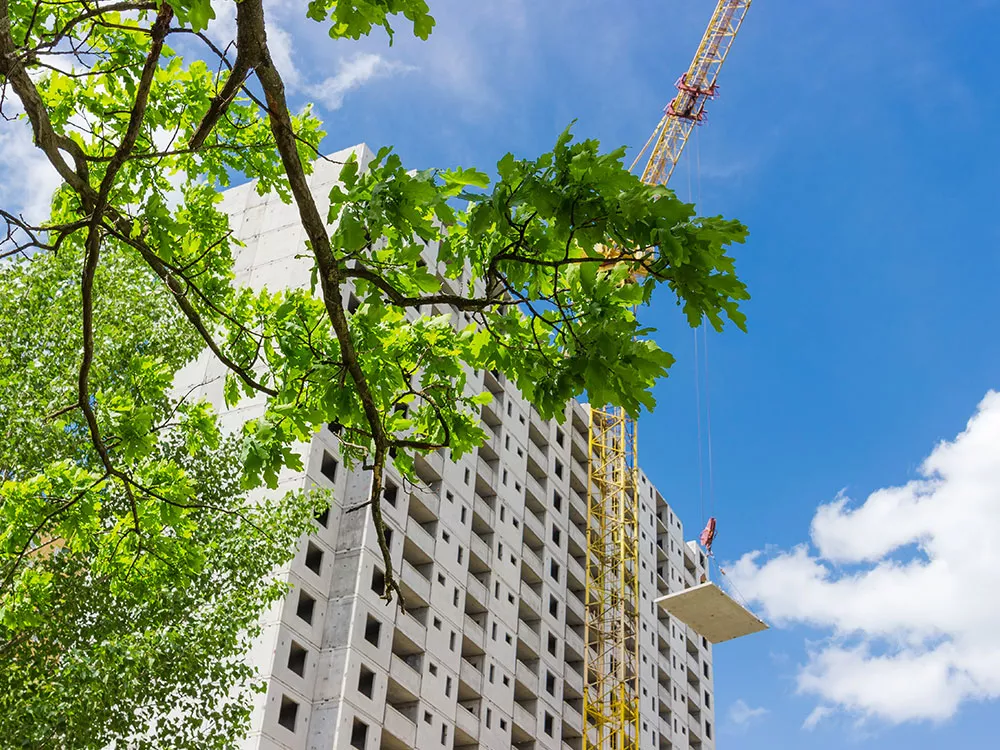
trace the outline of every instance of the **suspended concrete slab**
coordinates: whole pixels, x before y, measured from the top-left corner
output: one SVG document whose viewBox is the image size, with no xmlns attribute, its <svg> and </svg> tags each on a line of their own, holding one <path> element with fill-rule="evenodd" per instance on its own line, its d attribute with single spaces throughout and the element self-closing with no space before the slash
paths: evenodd
<svg viewBox="0 0 1000 750">
<path fill-rule="evenodd" d="M 766 630 L 768 626 L 739 604 L 713 583 L 707 582 L 682 591 L 664 596 L 655 600 L 666 612 L 688 626 L 712 643 L 716 644 Z"/>
</svg>

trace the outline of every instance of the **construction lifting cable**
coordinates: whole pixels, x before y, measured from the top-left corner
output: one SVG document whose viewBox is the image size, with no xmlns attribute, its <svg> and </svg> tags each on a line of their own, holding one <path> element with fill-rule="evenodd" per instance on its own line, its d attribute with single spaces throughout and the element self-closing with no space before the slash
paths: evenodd
<svg viewBox="0 0 1000 750">
<path fill-rule="evenodd" d="M 703 377 L 701 365 L 701 354 L 698 338 L 700 329 L 704 330 L 705 322 L 703 317 L 699 325 L 693 330 L 694 377 L 697 420 L 698 470 L 699 486 L 699 498 L 701 521 L 705 526 L 698 540 L 711 557 L 711 547 L 714 540 L 716 521 L 711 515 L 706 522 L 705 501 L 705 479 L 704 454 L 705 442 L 702 431 L 701 381 Z M 689 202 L 695 202 L 693 183 L 693 173 L 697 171 L 697 207 L 701 202 L 701 184 L 700 135 L 696 128 L 695 137 L 696 160 L 693 166 L 691 158 L 687 159 L 688 195 Z M 712 484 L 711 436 L 709 431 L 708 440 L 709 466 L 709 480 Z M 706 373 L 706 399 L 708 396 L 707 371 Z M 707 350 L 705 362 L 707 368 Z M 707 337 L 705 343 L 707 348 Z"/>
<path fill-rule="evenodd" d="M 703 457 L 703 440 L 701 426 L 701 413 L 700 378 L 698 336 L 697 327 L 694 331 L 694 365 L 697 420 L 698 475 L 699 481 L 699 497 L 701 515 L 700 522 L 704 524 L 706 519 L 705 508 L 704 474 Z"/>
<path fill-rule="evenodd" d="M 704 368 L 706 412 L 706 427 L 709 493 L 709 517 L 713 518 L 715 514 L 714 467 L 711 410 L 710 381 L 710 374 L 709 363 L 707 321 L 702 322 Z"/>
<path fill-rule="evenodd" d="M 717 523 L 715 515 L 714 472 L 711 420 L 710 375 L 707 338 L 707 324 L 704 320 L 700 327 L 702 331 L 702 355 L 704 359 L 703 371 L 705 380 L 707 465 L 708 473 L 709 495 L 709 515 L 705 526 L 699 538 L 700 543 L 704 547 L 709 559 L 714 559 L 713 544 L 717 535 Z M 701 413 L 699 405 L 699 443 L 701 430 L 700 420 Z M 704 499 L 702 499 L 702 517 L 705 518 Z M 695 334 L 697 358 L 697 328 Z M 699 465 L 701 449 L 699 445 Z M 700 395 L 695 398 L 700 402 Z M 720 566 L 720 573 L 724 574 Z"/>
<path fill-rule="evenodd" d="M 700 498 L 702 522 L 706 524 L 698 540 L 705 550 L 710 561 L 708 573 L 710 579 L 711 562 L 715 562 L 721 576 L 726 574 L 714 559 L 713 545 L 717 535 L 717 523 L 715 515 L 714 468 L 711 416 L 710 375 L 708 344 L 708 322 L 703 318 L 699 326 L 694 332 L 694 342 L 696 405 L 698 413 L 698 441 Z M 701 381 L 704 377 L 707 461 L 709 492 L 709 514 L 706 522 L 704 492 L 704 471 L 702 463 L 701 404 Z M 701 206 L 702 190 L 700 130 L 695 130 L 695 170 L 697 193 L 697 205 Z M 698 328 L 701 328 L 702 344 L 700 354 L 698 343 Z M 691 170 L 689 165 L 689 195 L 691 190 L 690 180 Z M 704 367 L 700 367 L 700 361 L 703 356 Z"/>
<path fill-rule="evenodd" d="M 708 327 L 707 320 L 703 319 L 701 325 L 703 333 L 703 347 L 706 408 L 708 468 L 709 486 L 709 516 L 713 518 L 715 510 L 713 452 L 711 417 L 710 376 L 708 344 Z M 700 129 L 695 131 L 696 178 L 698 206 L 702 204 L 702 188 Z"/>
<path fill-rule="evenodd" d="M 711 566 L 713 562 L 721 578 L 725 578 L 743 608 L 759 619 L 741 592 L 716 559 L 713 548 L 714 541 L 717 537 L 717 521 L 715 516 L 714 473 L 712 443 L 710 384 L 710 374 L 707 335 L 707 321 L 703 320 L 701 325 L 702 333 L 702 342 L 701 353 L 704 364 L 703 368 L 698 367 L 697 328 L 695 334 L 696 378 L 699 369 L 703 372 L 705 383 L 706 419 L 706 435 L 708 466 L 709 494 L 709 517 L 699 539 L 708 559 L 708 578 L 711 578 Z M 699 404 L 698 419 L 699 445 L 699 472 L 701 472 L 700 462 L 701 454 L 701 430 L 700 389 L 696 381 L 696 400 Z M 696 153 L 698 157 L 698 170 L 700 179 L 700 143 L 696 137 Z M 704 500 L 702 500 L 702 514 L 704 519 Z"/>
</svg>

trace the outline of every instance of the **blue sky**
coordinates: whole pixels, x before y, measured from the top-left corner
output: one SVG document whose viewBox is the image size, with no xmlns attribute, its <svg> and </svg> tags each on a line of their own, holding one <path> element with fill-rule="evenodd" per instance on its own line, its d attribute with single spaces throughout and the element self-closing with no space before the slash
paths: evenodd
<svg viewBox="0 0 1000 750">
<path fill-rule="evenodd" d="M 990 389 L 1000 387 L 996 286 L 1000 275 L 998 191 L 1000 63 L 990 51 L 1000 6 L 994 2 L 759 0 L 753 7 L 721 80 L 722 90 L 672 183 L 682 197 L 698 197 L 702 212 L 738 217 L 750 226 L 751 241 L 738 251 L 739 267 L 751 289 L 750 332 L 708 337 L 715 499 L 710 504 L 721 525 L 717 551 L 727 561 L 766 548 L 766 555 L 739 563 L 740 586 L 780 628 L 716 649 L 717 720 L 720 748 L 932 747 L 991 739 L 998 714 L 1000 663 L 981 631 L 1000 632 L 1000 606 L 980 613 L 977 622 L 933 619 L 970 588 L 996 585 L 996 557 L 970 548 L 969 570 L 953 563 L 956 533 L 937 544 L 932 530 L 942 517 L 982 518 L 986 541 L 997 538 L 1000 486 L 989 456 L 976 456 L 923 479 L 919 468 L 941 440 L 955 440 Z M 427 44 L 401 38 L 390 50 L 382 40 L 332 46 L 318 30 L 293 32 L 313 38 L 314 65 L 342 72 L 324 109 L 331 150 L 363 140 L 374 146 L 392 143 L 411 166 L 490 165 L 506 151 L 536 155 L 575 117 L 577 133 L 612 145 L 644 143 L 695 48 L 714 4 L 708 0 L 657 2 L 432 3 L 440 28 Z M 660 408 L 640 422 L 640 460 L 695 534 L 702 522 L 692 333 L 665 297 L 647 316 L 679 363 L 658 390 Z M 845 616 L 780 601 L 772 587 L 801 585 L 802 603 L 826 591 L 788 571 L 795 560 L 840 584 Z M 894 543 L 883 543 L 883 530 L 900 528 L 917 506 L 901 501 L 880 516 L 874 491 L 911 483 L 907 492 L 939 513 Z M 880 601 L 879 576 L 894 569 L 901 575 L 896 594 L 915 589 L 916 612 L 903 611 L 890 622 L 852 602 Z M 919 588 L 929 573 L 942 570 L 949 598 Z M 373 72 L 356 88 L 345 88 L 360 54 Z M 833 553 L 837 541 L 869 539 L 872 549 Z M 989 481 L 970 489 L 962 470 L 972 462 Z M 867 688 L 874 667 L 888 669 L 875 693 Z M 842 490 L 854 500 L 829 508 Z M 976 435 L 996 427 L 983 416 Z M 857 657 L 835 669 L 830 659 Z"/>
<path fill-rule="evenodd" d="M 718 647 L 715 662 L 719 748 L 931 748 L 992 743 L 1000 706 L 1000 603 L 972 595 L 1000 589 L 1000 449 L 1000 399 L 983 399 L 1000 386 L 999 271 L 1000 62 L 992 50 L 1000 6 L 996 0 L 968 0 L 947 4 L 925 0 L 757 0 L 721 78 L 721 97 L 710 104 L 710 121 L 696 132 L 672 185 L 683 198 L 697 198 L 702 213 L 737 217 L 750 226 L 751 240 L 737 251 L 739 269 L 754 297 L 746 307 L 751 331 L 708 336 L 709 369 L 700 394 L 711 398 L 714 501 L 703 502 L 720 520 L 717 552 L 754 606 L 776 625 L 770 632 Z M 407 38 L 401 26 L 393 48 L 382 37 L 336 44 L 290 0 L 269 0 L 272 45 L 294 98 L 315 100 L 326 122 L 329 152 L 363 141 L 374 147 L 392 143 L 411 167 L 490 166 L 507 151 L 527 156 L 547 150 L 571 119 L 579 136 L 635 147 L 644 143 L 688 64 L 714 5 L 713 0 L 636 0 L 628 3 L 429 0 L 439 26 L 428 43 Z M 657 390 L 660 408 L 640 421 L 640 460 L 695 536 L 703 522 L 692 333 L 666 295 L 645 315 L 679 362 Z M 0 133 L 0 167 L 29 174 L 26 206 L 42 207 L 52 183 L 21 132 Z M 224 12 L 213 33 L 226 36 Z"/>
</svg>

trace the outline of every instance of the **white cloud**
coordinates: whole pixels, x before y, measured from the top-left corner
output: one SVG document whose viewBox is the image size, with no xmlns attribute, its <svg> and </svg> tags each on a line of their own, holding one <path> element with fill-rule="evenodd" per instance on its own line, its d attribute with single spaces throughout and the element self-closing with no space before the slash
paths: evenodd
<svg viewBox="0 0 1000 750">
<path fill-rule="evenodd" d="M 281 74 L 285 85 L 294 91 L 298 90 L 302 84 L 302 77 L 300 71 L 293 58 L 294 41 L 292 36 L 276 22 L 270 22 L 268 30 L 268 46 L 275 66 Z"/>
<path fill-rule="evenodd" d="M 210 22 L 206 32 L 211 39 L 223 49 L 231 42 L 235 41 L 236 31 L 236 3 L 231 0 L 213 0 L 212 5 L 215 12 L 215 18 Z"/>
<path fill-rule="evenodd" d="M 300 83 L 301 75 L 293 60 L 292 52 L 295 47 L 293 37 L 285 28 L 285 16 L 289 4 L 283 0 L 269 0 L 264 7 L 268 46 L 273 62 L 282 75 L 285 85 L 294 90 Z M 226 49 L 230 44 L 235 42 L 236 32 L 236 3 L 231 0 L 214 0 L 213 5 L 216 15 L 209 25 L 206 33 L 220 49 Z M 230 50 L 231 56 L 235 55 L 235 47 Z M 299 10 L 300 17 L 303 12 Z"/>
<path fill-rule="evenodd" d="M 303 95 L 332 111 L 340 108 L 348 92 L 355 90 L 373 80 L 411 71 L 414 67 L 400 62 L 388 60 L 381 55 L 369 52 L 361 52 L 339 59 L 335 74 L 322 80 L 315 80 L 305 72 L 316 68 L 302 53 L 312 48 L 307 33 L 315 30 L 310 22 L 306 22 L 301 6 L 288 0 L 275 0 L 265 6 L 268 44 L 272 59 L 290 93 Z M 217 18 L 210 25 L 208 33 L 217 44 L 224 46 L 235 38 L 235 2 L 215 2 Z"/>
<path fill-rule="evenodd" d="M 769 712 L 768 709 L 761 707 L 750 707 L 743 699 L 737 699 L 730 707 L 728 713 L 728 718 L 731 723 L 739 728 L 745 728 L 757 720 L 761 719 Z"/>
<path fill-rule="evenodd" d="M 293 92 L 301 90 L 305 78 L 301 72 L 301 58 L 296 59 L 295 49 L 303 50 L 302 39 L 296 39 L 294 32 L 303 29 L 304 13 L 301 5 L 293 0 L 269 0 L 264 6 L 269 50 L 274 64 L 282 75 L 285 85 Z"/>
<path fill-rule="evenodd" d="M 0 180 L 0 206 L 11 213 L 23 215 L 28 222 L 37 224 L 49 219 L 52 195 L 61 183 L 61 179 L 46 157 L 33 143 L 30 125 L 25 119 L 5 122 L 0 132 L 0 174 L 6 175 L 8 179 Z M 4 113 L 9 117 L 15 113 L 9 102 Z"/>
<path fill-rule="evenodd" d="M 827 706 L 816 706 L 803 723 L 803 728 L 807 730 L 813 730 L 819 723 L 833 712 L 832 709 Z"/>
<path fill-rule="evenodd" d="M 728 571 L 734 583 L 747 598 L 760 603 L 765 615 L 777 624 L 803 623 L 829 631 L 829 638 L 811 648 L 808 661 L 798 674 L 799 692 L 819 696 L 822 706 L 805 721 L 811 728 L 834 708 L 894 723 L 916 720 L 943 720 L 953 716 L 964 701 L 1000 699 L 1000 550 L 1000 393 L 989 392 L 960 436 L 937 445 L 920 467 L 919 478 L 900 486 L 877 490 L 855 508 L 843 494 L 818 509 L 811 526 L 812 549 L 807 544 L 772 556 L 750 552 Z"/>
<path fill-rule="evenodd" d="M 307 92 L 318 99 L 319 103 L 332 110 L 340 108 L 347 93 L 360 87 L 371 80 L 400 72 L 411 71 L 412 67 L 388 60 L 377 54 L 369 53 L 360 53 L 349 59 L 339 61 L 337 73 L 318 84 L 305 87 Z"/>
</svg>

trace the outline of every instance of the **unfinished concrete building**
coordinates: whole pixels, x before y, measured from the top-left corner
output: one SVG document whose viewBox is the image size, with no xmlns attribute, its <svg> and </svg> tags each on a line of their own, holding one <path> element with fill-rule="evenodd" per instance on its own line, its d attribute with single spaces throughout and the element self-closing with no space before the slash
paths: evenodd
<svg viewBox="0 0 1000 750">
<path fill-rule="evenodd" d="M 380 600 L 382 563 L 369 510 L 348 513 L 344 510 L 367 498 L 371 474 L 344 469 L 335 432 L 324 428 L 304 450 L 305 472 L 283 474 L 280 490 L 313 485 L 333 488 L 334 505 L 321 517 L 285 574 L 294 588 L 266 617 L 264 632 L 251 658 L 267 679 L 267 692 L 259 697 L 245 748 L 300 750 L 374 750 L 467 748 L 556 750 L 583 747 L 584 619 L 587 507 L 588 413 L 586 404 L 569 403 L 563 423 L 542 420 L 511 384 L 489 371 L 470 382 L 470 389 L 491 391 L 493 402 L 481 408 L 488 441 L 474 453 L 455 462 L 438 453 L 417 460 L 420 486 L 408 486 L 390 468 L 383 504 L 393 558 L 406 597 L 406 611 Z M 705 571 L 705 559 L 694 544 L 685 544 L 681 522 L 646 477 L 641 473 L 639 694 L 641 703 L 641 748 L 714 748 L 712 651 L 709 643 L 656 608 L 655 597 L 694 585 Z M 236 260 L 237 283 L 273 288 L 308 285 L 310 263 L 299 257 L 305 240 L 295 209 L 246 185 L 226 191 L 223 202 L 236 235 L 246 244 Z M 223 370 L 206 357 L 185 374 L 220 406 Z M 338 174 L 338 165 L 320 161 L 310 180 L 320 206 Z M 263 411 L 259 399 L 224 414 L 224 421 L 233 426 Z M 353 151 L 364 164 L 372 153 L 362 144 L 332 156 L 340 162 Z"/>
</svg>

